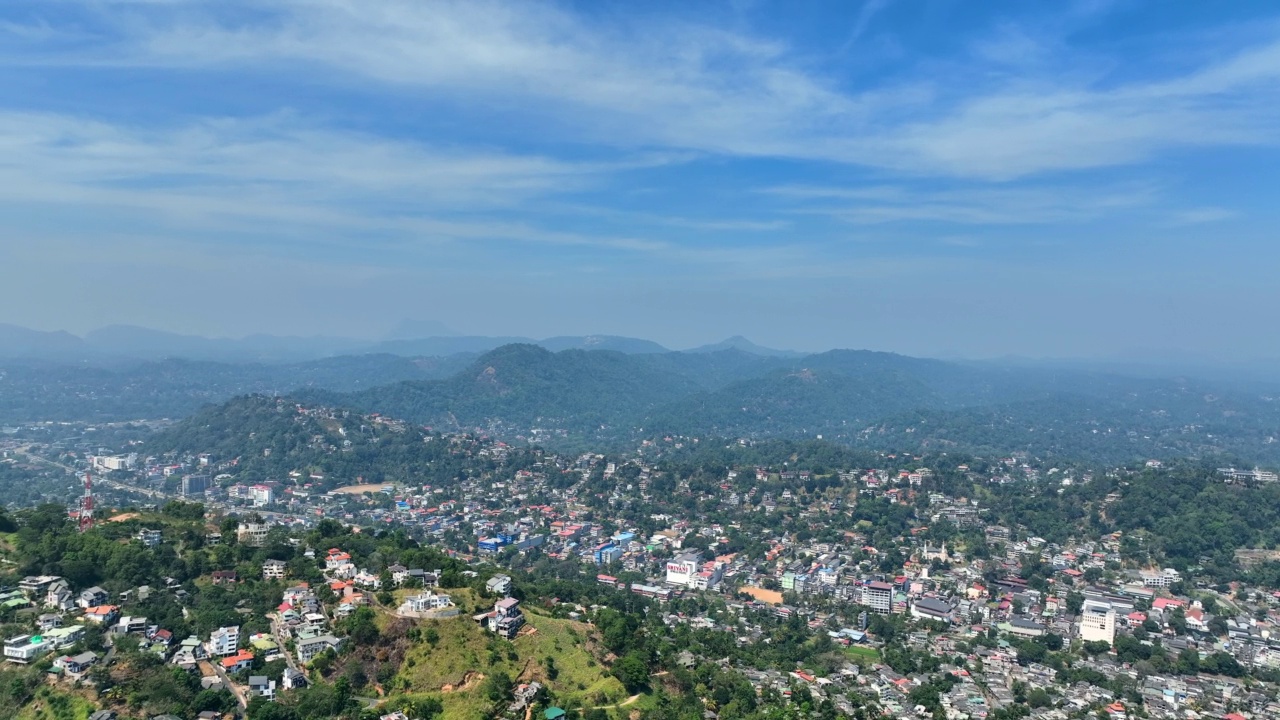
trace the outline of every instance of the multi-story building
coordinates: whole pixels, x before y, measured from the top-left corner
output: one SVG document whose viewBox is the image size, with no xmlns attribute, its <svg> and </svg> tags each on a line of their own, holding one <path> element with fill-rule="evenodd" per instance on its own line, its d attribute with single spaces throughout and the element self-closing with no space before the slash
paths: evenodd
<svg viewBox="0 0 1280 720">
<path fill-rule="evenodd" d="M 254 507 L 264 507 L 273 504 L 275 500 L 274 492 L 273 488 L 267 485 L 255 485 L 249 488 L 249 497 Z"/>
<path fill-rule="evenodd" d="M 1172 568 L 1166 568 L 1158 572 L 1153 572 L 1145 571 L 1140 574 L 1144 585 L 1148 587 L 1167 587 L 1177 582 L 1181 579 L 1180 573 L 1176 570 Z"/>
<path fill-rule="evenodd" d="M 486 583 L 486 590 L 495 594 L 506 595 L 511 592 L 512 580 L 509 576 L 502 574 L 498 574 L 489 579 Z"/>
<path fill-rule="evenodd" d="M 236 654 L 239 649 L 239 642 L 240 630 L 238 626 L 229 626 L 217 629 L 211 633 L 207 646 L 209 654 L 216 657 L 224 657 Z"/>
<path fill-rule="evenodd" d="M 137 465 L 137 453 L 131 453 L 131 454 L 119 456 L 93 456 L 92 463 L 96 469 L 108 471 L 125 470 L 131 470 Z"/>
<path fill-rule="evenodd" d="M 101 605 L 107 602 L 109 596 L 105 590 L 98 586 L 94 586 L 85 590 L 80 593 L 76 603 L 80 608 L 89 608 Z"/>
<path fill-rule="evenodd" d="M 404 614 L 417 613 L 425 613 L 455 606 L 449 596 L 426 590 L 405 600 L 400 607 L 400 612 Z"/>
<path fill-rule="evenodd" d="M 50 642 L 55 649 L 60 649 L 70 647 L 79 642 L 84 636 L 85 630 L 85 626 L 81 625 L 73 625 L 69 626 L 55 628 L 48 631 L 43 635 L 44 640 Z"/>
<path fill-rule="evenodd" d="M 519 605 L 519 600 L 509 597 L 498 601 L 495 605 L 493 611 L 484 615 L 487 622 L 487 626 L 490 631 L 508 639 L 514 639 L 525 622 L 525 618 Z"/>
<path fill-rule="evenodd" d="M 18 584 L 19 589 L 29 596 L 34 598 L 46 593 L 51 586 L 57 581 L 61 579 L 59 576 L 45 575 L 41 576 L 28 576 L 21 580 Z"/>
<path fill-rule="evenodd" d="M 268 700 L 274 700 L 275 696 L 277 683 L 265 676 L 257 675 L 259 676 L 250 676 L 248 685 L 251 695 L 258 697 L 262 697 Z"/>
<path fill-rule="evenodd" d="M 262 567 L 264 579 L 270 580 L 275 579 L 282 579 L 286 577 L 288 568 L 287 562 L 281 560 L 269 559 L 264 562 Z"/>
<path fill-rule="evenodd" d="M 695 576 L 700 569 L 701 561 L 701 554 L 697 551 L 684 553 L 666 562 L 666 576 L 665 580 L 667 584 L 688 587 L 693 584 Z"/>
<path fill-rule="evenodd" d="M 3 654 L 7 661 L 22 664 L 27 664 L 37 659 L 53 648 L 53 644 L 41 636 L 21 635 L 9 639 L 4 642 Z"/>
<path fill-rule="evenodd" d="M 1092 600 L 1086 600 L 1082 606 L 1079 623 L 1079 635 L 1085 642 L 1102 641 L 1110 644 L 1114 644 L 1116 625 L 1116 608 L 1109 603 Z"/>
<path fill-rule="evenodd" d="M 210 477 L 206 474 L 192 474 L 183 477 L 181 487 L 181 494 L 186 497 L 200 496 L 203 495 L 210 485 Z"/>
<path fill-rule="evenodd" d="M 606 565 L 617 561 L 621 559 L 623 553 L 622 549 L 611 542 L 606 542 L 596 547 L 593 551 L 593 559 L 596 565 Z"/>
<path fill-rule="evenodd" d="M 139 531 L 135 537 L 146 547 L 154 547 L 160 544 L 162 540 L 162 531 L 157 529 L 143 529 Z"/>
<path fill-rule="evenodd" d="M 861 604 L 866 606 L 878 614 L 891 614 L 893 598 L 893 587 L 889 583 L 878 581 L 872 581 L 865 584 L 862 589 Z"/>
<path fill-rule="evenodd" d="M 74 656 L 63 656 L 54 661 L 54 666 L 62 670 L 69 675 L 75 676 L 79 676 L 83 674 L 98 661 L 98 657 L 95 652 L 87 651 Z"/>
<path fill-rule="evenodd" d="M 264 523 L 239 523 L 237 530 L 237 541 L 241 544 L 253 547 L 260 547 L 265 544 L 270 526 Z"/>
<path fill-rule="evenodd" d="M 330 634 L 320 634 L 307 637 L 299 637 L 296 641 L 296 654 L 299 662 L 304 664 L 308 663 L 317 656 L 330 649 L 336 650 L 341 646 L 342 640 Z"/>
</svg>

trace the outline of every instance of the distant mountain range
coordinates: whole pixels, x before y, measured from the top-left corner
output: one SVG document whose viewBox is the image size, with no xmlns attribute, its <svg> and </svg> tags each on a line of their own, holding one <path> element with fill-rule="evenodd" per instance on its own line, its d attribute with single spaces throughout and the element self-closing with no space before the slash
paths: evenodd
<svg viewBox="0 0 1280 720">
<path fill-rule="evenodd" d="M 833 351 L 799 358 L 758 356 L 734 349 L 697 353 L 633 354 L 572 350 L 556 353 L 528 344 L 504 346 L 483 355 L 450 378 L 408 381 L 346 393 L 312 390 L 297 395 L 299 400 L 383 413 L 430 426 L 560 442 L 631 441 L 656 434 L 758 438 L 815 436 L 878 449 L 963 448 L 1007 453 L 1021 450 L 1072 458 L 1100 458 L 1122 462 L 1151 457 L 1234 454 L 1254 460 L 1280 461 L 1280 405 L 1275 394 L 1182 379 L 1148 379 L 1085 371 L 945 362 L 867 351 Z"/>
<path fill-rule="evenodd" d="M 287 396 L 296 401 L 381 413 L 438 428 L 473 430 L 501 437 L 574 447 L 605 447 L 663 435 L 742 438 L 816 437 L 884 451 L 948 448 L 1126 461 L 1143 458 L 1225 454 L 1256 462 L 1280 463 L 1280 385 L 1229 384 L 1180 378 L 1144 378 L 1072 368 L 1009 363 L 960 363 L 868 351 L 838 350 L 805 356 L 747 351 L 733 338 L 728 348 L 666 353 L 643 341 L 603 336 L 591 338 L 552 338 L 545 343 L 568 348 L 554 352 L 537 343 L 510 343 L 480 353 L 467 337 L 448 338 L 452 355 L 411 357 L 387 353 L 342 356 L 290 363 L 240 363 L 172 359 L 75 364 L 36 359 L 0 360 L 0 424 L 46 420 L 122 420 L 189 416 L 201 407 L 251 393 Z M 27 342 L 74 345 L 88 340 L 46 333 Z M 631 351 L 579 349 L 623 346 Z"/>
<path fill-rule="evenodd" d="M 805 353 L 767 348 L 756 344 L 741 335 L 735 335 L 721 342 L 698 347 L 687 351 L 693 353 L 701 353 L 716 352 L 724 350 L 736 350 L 755 355 L 774 357 L 787 357 L 792 358 L 803 357 Z"/>
<path fill-rule="evenodd" d="M 402 322 L 385 340 L 375 342 L 337 337 L 307 337 L 256 335 L 235 339 L 187 335 L 127 325 L 115 325 L 95 330 L 81 337 L 62 331 L 46 332 L 0 323 L 0 358 L 37 359 L 76 362 L 110 363 L 125 360 L 154 360 L 177 359 L 230 362 L 291 363 L 345 355 L 388 354 L 407 357 L 448 356 L 463 353 L 483 353 L 508 344 L 535 344 L 555 352 L 570 349 L 615 351 L 630 354 L 666 353 L 671 351 L 654 341 L 611 335 L 559 336 L 540 340 L 518 336 L 471 336 L 454 334 L 437 322 Z M 763 356 L 796 357 L 801 353 L 769 349 L 737 336 L 722 342 L 693 349 L 688 352 L 707 352 L 732 348 Z"/>
</svg>

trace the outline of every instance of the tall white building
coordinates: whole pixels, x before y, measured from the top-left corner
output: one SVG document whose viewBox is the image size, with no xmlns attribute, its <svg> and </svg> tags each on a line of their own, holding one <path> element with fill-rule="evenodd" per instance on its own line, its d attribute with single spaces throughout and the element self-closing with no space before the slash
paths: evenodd
<svg viewBox="0 0 1280 720">
<path fill-rule="evenodd" d="M 270 486 L 262 485 L 255 485 L 249 488 L 249 496 L 254 507 L 264 507 L 273 504 L 275 500 L 274 495 L 274 491 Z"/>
<path fill-rule="evenodd" d="M 1079 624 L 1079 635 L 1085 642 L 1102 641 L 1113 644 L 1115 639 L 1116 613 L 1114 606 L 1108 603 L 1091 600 L 1086 600 L 1082 607 Z"/>
<path fill-rule="evenodd" d="M 238 626 L 221 627 L 212 632 L 207 647 L 208 653 L 213 656 L 220 657 L 235 655 L 238 651 L 240 630 Z"/>
<path fill-rule="evenodd" d="M 673 585 L 678 585 L 687 587 L 692 585 L 701 564 L 701 555 L 697 552 L 688 552 L 680 555 L 668 561 L 666 565 L 666 583 Z"/>
<path fill-rule="evenodd" d="M 863 585 L 861 603 L 879 614 L 889 614 L 892 609 L 893 587 L 889 583 L 878 581 L 873 581 Z"/>
</svg>

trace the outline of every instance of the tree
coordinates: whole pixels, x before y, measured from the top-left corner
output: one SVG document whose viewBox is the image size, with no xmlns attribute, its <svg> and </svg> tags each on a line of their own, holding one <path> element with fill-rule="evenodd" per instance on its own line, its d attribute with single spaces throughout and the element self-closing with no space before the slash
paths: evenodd
<svg viewBox="0 0 1280 720">
<path fill-rule="evenodd" d="M 443 706 L 441 700 L 435 697 L 425 697 L 408 702 L 406 708 L 406 713 L 414 720 L 429 720 L 443 713 Z"/>
<path fill-rule="evenodd" d="M 641 655 L 636 650 L 628 653 L 615 662 L 612 672 L 623 684 L 629 692 L 635 693 L 646 687 L 648 680 L 648 673 L 647 664 Z"/>
<path fill-rule="evenodd" d="M 510 698 L 514 683 L 508 674 L 499 669 L 495 669 L 485 681 L 483 688 L 483 693 L 488 699 L 494 702 L 498 702 L 506 700 Z"/>
<path fill-rule="evenodd" d="M 1040 708 L 1052 705 L 1052 698 L 1045 688 L 1037 687 L 1028 693 L 1026 701 L 1031 708 Z"/>
<path fill-rule="evenodd" d="M 1024 665 L 1043 661 L 1047 653 L 1046 648 L 1039 643 L 1033 641 L 1031 642 L 1023 642 L 1017 646 L 1017 656 L 1019 663 Z"/>
<path fill-rule="evenodd" d="M 1036 639 L 1036 641 L 1050 651 L 1060 651 L 1065 643 L 1063 637 L 1054 633 L 1048 633 Z"/>
<path fill-rule="evenodd" d="M 370 607 L 360 607 L 341 623 L 346 630 L 351 642 L 356 645 L 372 645 L 378 643 L 379 633 L 376 623 L 376 616 Z"/>
<path fill-rule="evenodd" d="M 289 706 L 273 702 L 261 697 L 253 697 L 246 709 L 246 717 L 250 720 L 299 720 L 296 710 Z"/>
<path fill-rule="evenodd" d="M 1190 675 L 1194 675 L 1198 673 L 1200 668 L 1200 659 L 1198 651 L 1193 648 L 1186 648 L 1181 651 L 1178 656 L 1175 668 L 1179 674 Z"/>
</svg>

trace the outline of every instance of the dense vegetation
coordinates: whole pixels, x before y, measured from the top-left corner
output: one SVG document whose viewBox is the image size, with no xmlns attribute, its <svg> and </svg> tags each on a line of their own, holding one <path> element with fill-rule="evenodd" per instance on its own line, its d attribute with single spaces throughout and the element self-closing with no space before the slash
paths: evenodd
<svg viewBox="0 0 1280 720">
<path fill-rule="evenodd" d="M 74 494 L 75 488 L 79 483 L 62 469 L 43 466 L 14 458 L 0 460 L 0 504 L 15 507 L 23 507 L 35 505 L 48 501 L 62 501 Z"/>
<path fill-rule="evenodd" d="M 302 413 L 297 405 L 279 397 L 248 396 L 203 409 L 192 417 L 152 437 L 142 446 L 148 453 L 156 455 L 211 452 L 218 463 L 235 463 L 231 470 L 242 483 L 285 478 L 290 471 L 302 469 L 325 478 L 317 484 L 327 488 L 360 481 L 370 483 L 409 480 L 423 484 L 451 482 L 471 471 L 479 472 L 493 467 L 491 462 L 473 457 L 468 451 L 418 427 L 378 423 L 349 412 L 337 411 L 322 415 Z M 516 451 L 511 460 L 515 470 L 521 462 L 532 462 L 523 451 Z"/>
<path fill-rule="evenodd" d="M 1109 462 L 1230 452 L 1258 461 L 1280 461 L 1280 445 L 1269 441 L 1280 422 L 1280 407 L 1261 394 L 1178 380 L 1147 380 L 1092 373 L 949 363 L 862 351 L 834 351 L 798 359 L 764 358 L 735 351 L 699 354 L 622 355 L 618 353 L 570 351 L 555 354 L 534 346 L 506 346 L 485 355 L 449 380 L 407 382 L 350 394 L 314 393 L 302 397 L 395 415 L 438 427 L 477 428 L 514 436 L 537 427 L 583 441 L 622 441 L 665 433 L 757 437 L 823 437 L 866 448 L 963 448 L 1000 452 L 1023 450 L 1059 457 L 1089 457 Z"/>
<path fill-rule="evenodd" d="M 943 362 L 875 352 L 840 350 L 798 358 L 756 355 L 732 349 L 713 352 L 625 354 L 608 350 L 552 352 L 538 345 L 512 343 L 484 354 L 412 359 L 390 355 L 349 356 L 289 365 L 235 364 L 173 360 L 110 367 L 68 366 L 12 361 L 0 369 L 0 421 L 12 423 L 44 419 L 103 421 L 192 415 L 201 405 L 245 393 L 288 394 L 305 402 L 345 406 L 446 429 L 477 429 L 503 437 L 526 437 L 539 428 L 538 441 L 578 447 L 628 443 L 658 434 L 764 437 L 824 437 L 857 447 L 911 449 L 954 448 L 985 452 L 1024 451 L 1061 458 L 1085 457 L 1115 463 L 1147 458 L 1230 453 L 1255 462 L 1280 463 L 1280 444 L 1272 441 L 1280 424 L 1280 408 L 1266 391 L 1178 379 L 1154 380 L 1080 371 Z"/>
</svg>

